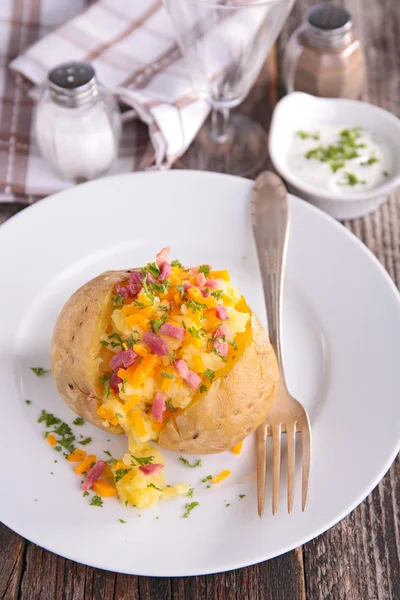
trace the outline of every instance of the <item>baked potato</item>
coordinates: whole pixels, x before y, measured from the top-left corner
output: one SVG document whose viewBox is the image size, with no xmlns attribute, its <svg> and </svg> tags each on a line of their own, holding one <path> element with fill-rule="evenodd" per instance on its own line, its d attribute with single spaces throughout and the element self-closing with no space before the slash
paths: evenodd
<svg viewBox="0 0 400 600">
<path fill-rule="evenodd" d="M 231 282 L 227 271 L 214 271 L 207 265 L 187 269 L 177 261 L 168 262 L 169 248 L 161 250 L 154 262 L 141 269 L 106 272 L 85 284 L 72 295 L 63 308 L 54 329 L 51 352 L 52 371 L 60 396 L 76 413 L 96 425 L 113 433 L 127 433 L 131 455 L 141 457 L 148 452 L 150 440 L 163 448 L 183 453 L 210 454 L 230 449 L 256 429 L 266 417 L 274 400 L 278 381 L 278 371 L 275 357 L 266 333 L 256 316 Z"/>
</svg>

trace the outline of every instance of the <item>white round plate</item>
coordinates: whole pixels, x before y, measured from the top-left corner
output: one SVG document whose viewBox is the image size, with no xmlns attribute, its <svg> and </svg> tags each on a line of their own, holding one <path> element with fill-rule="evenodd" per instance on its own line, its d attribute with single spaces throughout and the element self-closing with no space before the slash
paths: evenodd
<svg viewBox="0 0 400 600">
<path fill-rule="evenodd" d="M 300 512 L 300 471 L 297 467 L 297 488 L 293 515 L 287 515 L 285 489 L 281 494 L 279 512 L 274 518 L 270 512 L 270 480 L 264 519 L 258 518 L 255 497 L 256 483 L 253 439 L 247 439 L 239 456 L 229 453 L 201 457 L 202 468 L 186 468 L 174 453 L 167 453 L 167 483 L 188 482 L 194 487 L 193 499 L 180 497 L 147 510 L 127 508 L 114 499 L 105 499 L 103 508 L 89 505 L 89 498 L 83 498 L 79 479 L 73 472 L 73 466 L 43 440 L 44 426 L 36 421 L 43 407 L 71 424 L 75 416 L 59 397 L 50 373 L 38 378 L 29 367 L 49 368 L 50 339 L 55 320 L 65 301 L 77 287 L 104 270 L 139 266 L 152 259 L 162 246 L 172 245 L 172 256 L 187 264 L 210 263 L 216 268 L 229 268 L 233 279 L 265 324 L 265 309 L 248 211 L 251 181 L 217 174 L 178 171 L 163 173 L 131 174 L 98 180 L 57 194 L 21 212 L 0 228 L 1 281 L 0 308 L 0 448 L 3 487 L 0 496 L 0 518 L 6 525 L 33 542 L 63 556 L 96 567 L 125 573 L 156 576 L 183 576 L 224 571 L 259 562 L 292 549 L 325 531 L 360 503 L 384 475 L 398 451 L 400 412 L 400 296 L 385 271 L 369 251 L 337 222 L 303 201 L 290 197 L 291 228 L 284 296 L 284 356 L 290 390 L 309 410 L 313 434 L 313 460 L 308 510 Z M 73 430 L 93 438 L 90 450 L 105 459 L 104 449 L 118 457 L 125 447 L 125 440 L 86 424 Z M 225 481 L 210 488 L 200 480 L 225 468 L 231 469 L 232 475 Z M 182 518 L 185 502 L 200 502 L 188 518 Z"/>
</svg>

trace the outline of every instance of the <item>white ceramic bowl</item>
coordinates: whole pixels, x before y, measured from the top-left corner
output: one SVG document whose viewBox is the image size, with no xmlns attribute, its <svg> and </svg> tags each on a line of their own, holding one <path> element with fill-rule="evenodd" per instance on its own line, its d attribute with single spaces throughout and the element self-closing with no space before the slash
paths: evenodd
<svg viewBox="0 0 400 600">
<path fill-rule="evenodd" d="M 362 101 L 330 98 L 319 98 L 300 92 L 295 92 L 288 95 L 278 102 L 273 115 L 269 140 L 269 150 L 271 159 L 275 168 L 284 179 L 290 191 L 317 206 L 337 219 L 352 219 L 368 214 L 378 207 L 400 182 L 400 120 L 388 111 Z M 296 130 L 316 130 L 319 126 L 328 124 L 352 127 L 359 126 L 375 134 L 387 144 L 393 154 L 393 165 L 389 176 L 383 183 L 371 190 L 336 195 L 307 183 L 294 174 L 288 166 L 287 160 L 288 150 Z"/>
</svg>

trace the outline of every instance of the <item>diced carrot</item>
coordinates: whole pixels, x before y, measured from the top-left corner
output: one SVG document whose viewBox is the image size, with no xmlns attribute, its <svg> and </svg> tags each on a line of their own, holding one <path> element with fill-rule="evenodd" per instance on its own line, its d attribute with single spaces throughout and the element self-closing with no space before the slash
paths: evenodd
<svg viewBox="0 0 400 600">
<path fill-rule="evenodd" d="M 235 309 L 240 312 L 249 313 L 250 311 L 249 307 L 244 297 L 242 296 L 239 300 L 237 304 L 235 305 Z"/>
<path fill-rule="evenodd" d="M 57 440 L 53 434 L 49 434 L 46 439 L 50 446 L 54 447 L 57 443 Z"/>
<path fill-rule="evenodd" d="M 117 374 L 121 379 L 125 379 L 127 376 L 127 370 L 120 368 L 117 373 Z"/>
<path fill-rule="evenodd" d="M 210 295 L 209 297 L 203 298 L 202 303 L 206 305 L 208 309 L 210 309 L 215 308 L 217 304 L 217 300 L 212 296 Z"/>
<path fill-rule="evenodd" d="M 127 465 L 121 461 L 117 461 L 114 466 L 114 470 L 116 471 L 118 470 L 127 468 Z"/>
<path fill-rule="evenodd" d="M 118 420 L 112 412 L 104 407 L 105 406 L 100 406 L 97 410 L 97 414 L 101 417 L 109 422 L 113 425 L 117 425 L 118 424 Z"/>
<path fill-rule="evenodd" d="M 231 472 L 232 471 L 224 469 L 226 470 L 223 470 L 217 475 L 212 478 L 212 483 L 218 483 L 226 479 L 231 473 Z"/>
<path fill-rule="evenodd" d="M 142 415 L 138 409 L 132 409 L 129 416 L 130 416 L 131 420 L 132 420 L 134 429 L 139 436 L 140 437 L 145 436 L 147 432 L 145 426 Z"/>
<path fill-rule="evenodd" d="M 211 271 L 209 274 L 209 278 L 221 279 L 225 281 L 230 281 L 230 276 L 228 271 L 226 270 L 218 270 L 214 271 Z"/>
<path fill-rule="evenodd" d="M 81 462 L 76 466 L 74 470 L 76 474 L 81 474 L 90 470 L 92 463 L 96 463 L 97 459 L 96 455 L 90 455 L 87 457 Z"/>
<path fill-rule="evenodd" d="M 153 431 L 158 432 L 162 430 L 165 426 L 165 424 L 164 422 L 160 423 L 155 420 L 154 421 L 152 424 L 152 427 Z"/>
<path fill-rule="evenodd" d="M 134 394 L 136 395 L 129 396 L 131 397 L 125 402 L 124 407 L 125 412 L 127 413 L 135 406 L 141 401 L 141 397 L 142 396 Z"/>
<path fill-rule="evenodd" d="M 142 346 L 138 344 L 134 344 L 133 347 L 134 352 L 135 352 L 140 356 L 144 357 L 148 353 L 146 349 Z"/>
<path fill-rule="evenodd" d="M 233 306 L 234 304 L 234 303 L 233 299 L 225 294 L 222 294 L 222 299 L 225 306 Z"/>
<path fill-rule="evenodd" d="M 236 445 L 232 447 L 231 451 L 235 454 L 240 454 L 242 448 L 243 442 L 244 441 L 240 441 L 240 442 L 236 444 Z"/>
<path fill-rule="evenodd" d="M 174 300 L 177 305 L 178 305 L 182 302 L 182 298 L 180 294 L 181 293 L 175 293 L 173 297 Z"/>
<path fill-rule="evenodd" d="M 137 367 L 132 377 L 128 376 L 129 383 L 135 388 L 140 387 L 149 376 L 153 370 L 156 365 L 160 364 L 160 359 L 155 355 L 148 354 L 143 357 L 141 364 Z"/>
<path fill-rule="evenodd" d="M 117 494 L 116 488 L 111 485 L 107 482 L 101 479 L 100 479 L 96 481 L 95 481 L 92 487 L 92 488 L 94 492 L 102 497 L 109 497 L 116 496 Z"/>
<path fill-rule="evenodd" d="M 149 323 L 149 319 L 143 315 L 141 314 L 136 313 L 136 314 L 129 315 L 125 317 L 125 322 L 130 326 L 138 326 L 143 328 L 143 329 L 147 328 L 147 327 Z"/>
<path fill-rule="evenodd" d="M 204 303 L 204 298 L 199 288 L 195 287 L 192 287 L 188 289 L 188 295 L 196 301 L 200 303 Z"/>
<path fill-rule="evenodd" d="M 205 369 L 203 360 L 201 355 L 199 354 L 194 354 L 193 357 L 194 370 L 198 373 L 203 373 Z"/>
<path fill-rule="evenodd" d="M 86 452 L 83 450 L 76 448 L 75 447 L 74 451 L 67 456 L 67 460 L 71 462 L 79 462 L 83 461 L 86 456 Z"/>
<path fill-rule="evenodd" d="M 196 348 L 201 348 L 202 344 L 203 344 L 203 340 L 200 338 L 196 338 L 192 337 L 190 341 L 191 344 Z"/>
<path fill-rule="evenodd" d="M 161 386 L 161 389 L 164 391 L 168 391 L 171 385 L 173 380 L 168 378 L 163 378 Z"/>
<path fill-rule="evenodd" d="M 207 320 L 206 324 L 206 328 L 208 329 L 212 329 L 221 325 L 221 320 L 216 317 L 215 312 L 214 310 L 208 310 L 204 313 L 205 315 Z"/>
</svg>

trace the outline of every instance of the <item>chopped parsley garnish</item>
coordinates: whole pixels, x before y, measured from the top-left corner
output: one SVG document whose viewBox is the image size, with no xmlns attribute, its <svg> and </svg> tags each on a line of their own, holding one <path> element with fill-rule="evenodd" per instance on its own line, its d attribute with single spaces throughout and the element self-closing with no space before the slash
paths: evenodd
<svg viewBox="0 0 400 600">
<path fill-rule="evenodd" d="M 239 498 L 240 500 L 244 498 L 246 495 L 244 494 L 239 494 Z"/>
<path fill-rule="evenodd" d="M 229 344 L 237 351 L 238 350 L 235 340 L 231 339 L 233 340 L 228 340 Z"/>
<path fill-rule="evenodd" d="M 124 416 L 120 413 L 115 413 L 115 417 L 119 419 L 122 419 L 123 417 Z"/>
<path fill-rule="evenodd" d="M 25 400 L 25 403 L 28 405 L 32 404 L 32 401 L 30 400 Z"/>
<path fill-rule="evenodd" d="M 200 393 L 203 393 L 208 391 L 208 389 L 206 385 L 202 384 L 199 389 L 200 389 Z"/>
<path fill-rule="evenodd" d="M 148 289 L 152 291 L 155 291 L 161 293 L 167 293 L 170 286 L 170 284 L 168 280 L 163 281 L 165 282 L 159 283 L 148 283 Z"/>
<path fill-rule="evenodd" d="M 161 317 L 154 320 L 150 321 L 150 324 L 154 333 L 157 333 L 161 327 L 165 322 L 168 316 L 167 314 L 166 314 Z"/>
<path fill-rule="evenodd" d="M 79 444 L 84 445 L 84 446 L 92 442 L 92 438 L 90 437 L 88 437 L 84 439 L 79 441 Z"/>
<path fill-rule="evenodd" d="M 107 462 L 108 464 L 113 465 L 117 463 L 118 461 L 114 458 L 113 457 L 107 460 Z"/>
<path fill-rule="evenodd" d="M 192 326 L 187 328 L 187 331 L 193 336 L 191 337 L 197 338 L 201 338 L 201 336 L 199 331 L 194 325 Z"/>
<path fill-rule="evenodd" d="M 376 156 L 371 156 L 367 161 L 360 163 L 362 167 L 369 166 L 370 166 L 380 161 L 379 160 Z"/>
<path fill-rule="evenodd" d="M 84 425 L 85 422 L 83 418 L 82 417 L 78 417 L 73 421 L 73 425 L 80 426 Z"/>
<path fill-rule="evenodd" d="M 230 507 L 231 505 L 232 504 L 229 503 L 225 504 L 225 507 Z"/>
<path fill-rule="evenodd" d="M 184 287 L 183 285 L 177 285 L 176 288 L 181 295 L 182 296 L 184 296 L 185 292 Z"/>
<path fill-rule="evenodd" d="M 188 497 L 193 497 L 194 488 L 189 488 L 189 489 L 186 495 Z"/>
<path fill-rule="evenodd" d="M 140 457 L 136 457 L 132 455 L 132 457 L 131 462 L 132 466 L 136 466 L 135 464 L 135 460 L 139 465 L 147 465 L 152 464 L 153 460 L 154 460 L 154 456 Z"/>
<path fill-rule="evenodd" d="M 192 503 L 187 503 L 185 506 L 185 514 L 184 512 L 183 518 L 188 518 L 191 512 L 195 507 L 199 506 L 199 503 L 197 502 L 190 502 Z"/>
<path fill-rule="evenodd" d="M 91 500 L 90 505 L 93 506 L 103 507 L 103 502 L 102 498 L 98 495 L 97 494 L 93 496 Z"/>
<path fill-rule="evenodd" d="M 131 347 L 140 340 L 140 333 L 136 330 L 134 330 L 131 335 L 130 335 L 126 341 L 126 343 L 129 349 Z M 137 335 L 136 339 L 133 334 L 135 334 Z"/>
<path fill-rule="evenodd" d="M 205 273 L 203 274 L 207 277 L 208 276 L 210 272 L 210 268 L 209 265 L 201 265 L 199 268 L 198 272 L 201 273 Z"/>
<path fill-rule="evenodd" d="M 213 370 L 209 369 L 207 369 L 204 371 L 204 375 L 212 384 L 213 379 L 215 378 L 215 374 Z"/>
<path fill-rule="evenodd" d="M 88 491 L 84 491 L 83 496 L 84 497 L 85 497 L 89 496 L 89 492 Z"/>
<path fill-rule="evenodd" d="M 360 127 L 355 127 L 350 129 L 344 129 L 339 133 L 339 138 L 335 144 L 329 144 L 325 146 L 321 145 L 311 149 L 304 154 L 307 159 L 315 159 L 329 164 L 333 172 L 335 172 L 345 167 L 345 161 L 360 157 L 358 150 L 360 148 L 366 147 L 365 143 L 359 143 L 360 133 Z"/>
<path fill-rule="evenodd" d="M 169 398 L 167 402 L 167 405 L 168 409 L 172 412 L 176 412 L 176 410 L 172 404 L 171 398 Z"/>
<path fill-rule="evenodd" d="M 107 450 L 103 450 L 104 453 L 111 457 L 112 457 L 111 453 Z"/>
<path fill-rule="evenodd" d="M 117 482 L 121 480 L 127 473 L 131 471 L 131 469 L 129 468 L 121 468 L 115 471 L 115 481 Z"/>
<path fill-rule="evenodd" d="M 121 393 L 125 393 L 125 385 L 128 381 L 128 378 L 124 378 L 121 386 Z"/>
<path fill-rule="evenodd" d="M 221 300 L 223 293 L 223 291 L 221 290 L 215 290 L 210 292 L 212 296 L 216 298 L 217 300 Z"/>
<path fill-rule="evenodd" d="M 209 475 L 205 477 L 201 480 L 203 482 L 201 483 L 206 483 L 207 481 L 212 480 L 212 475 Z"/>
<path fill-rule="evenodd" d="M 147 485 L 147 487 L 151 487 L 157 490 L 158 491 L 162 492 L 163 491 L 152 483 L 151 483 Z"/>
<path fill-rule="evenodd" d="M 109 397 L 110 393 L 110 386 L 109 382 L 111 378 L 112 374 L 111 373 L 107 373 L 102 377 L 100 379 L 100 383 L 104 386 L 105 390 L 105 396 L 108 397 Z"/>
<path fill-rule="evenodd" d="M 30 369 L 39 377 L 44 375 L 45 374 L 50 372 L 50 370 L 46 370 L 40 367 L 31 367 Z"/>
<path fill-rule="evenodd" d="M 113 309 L 118 309 L 122 307 L 124 303 L 125 299 L 126 298 L 122 295 L 114 292 L 113 297 L 112 295 Z"/>
<path fill-rule="evenodd" d="M 59 452 L 63 451 L 62 450 L 62 447 L 58 445 L 54 447 L 55 450 Z"/>
<path fill-rule="evenodd" d="M 117 348 L 115 347 L 119 346 L 123 347 L 124 342 L 122 338 L 117 333 L 113 333 L 109 335 L 108 338 L 112 340 L 110 343 L 110 344 L 112 348 Z M 118 340 L 116 341 L 113 340 Z"/>
<path fill-rule="evenodd" d="M 145 275 L 147 272 L 151 274 L 154 278 L 158 279 L 160 275 L 160 270 L 158 266 L 155 262 L 151 263 L 148 263 L 144 269 L 142 269 L 142 273 Z"/>
<path fill-rule="evenodd" d="M 364 180 L 359 179 L 354 173 L 349 172 L 345 172 L 344 175 L 345 179 L 337 184 L 339 185 L 346 186 L 348 185 L 352 187 L 358 184 L 366 184 L 366 181 Z"/>
<path fill-rule="evenodd" d="M 179 459 L 183 464 L 191 468 L 199 467 L 203 466 L 202 465 L 201 459 L 199 459 L 195 462 L 192 464 L 186 459 L 184 457 L 180 456 Z"/>
<path fill-rule="evenodd" d="M 128 501 L 127 499 L 124 503 L 127 508 L 128 505 Z"/>
<path fill-rule="evenodd" d="M 382 173 L 384 177 L 389 177 L 390 175 L 388 171 L 383 171 L 383 173 Z"/>
<path fill-rule="evenodd" d="M 126 524 L 128 522 L 122 519 L 118 519 L 119 522 L 123 524 Z"/>
<path fill-rule="evenodd" d="M 161 371 L 161 377 L 164 378 L 170 379 L 174 379 L 175 377 L 174 375 L 163 371 L 162 373 Z"/>
<path fill-rule="evenodd" d="M 176 259 L 174 260 L 170 263 L 172 267 L 177 266 L 180 268 L 183 268 L 183 266 L 180 262 L 180 261 Z"/>
<path fill-rule="evenodd" d="M 213 347 L 210 351 L 210 353 L 215 353 L 218 357 L 222 359 L 225 364 L 227 361 L 227 359 L 219 352 L 215 346 L 213 346 Z"/>
<path fill-rule="evenodd" d="M 104 347 L 108 347 L 109 346 L 109 342 L 105 341 L 106 340 L 101 340 L 100 344 L 101 342 L 101 346 L 102 344 Z"/>
<path fill-rule="evenodd" d="M 170 363 L 173 363 L 175 360 L 175 350 L 173 353 L 169 352 L 168 353 L 168 357 L 170 361 Z"/>
<path fill-rule="evenodd" d="M 202 311 L 203 309 L 207 309 L 207 305 L 200 303 L 195 300 L 192 299 L 187 302 L 187 307 L 192 309 L 194 313 L 195 312 L 198 311 Z"/>
<path fill-rule="evenodd" d="M 309 133 L 305 131 L 301 130 L 298 130 L 296 133 L 298 137 L 299 137 L 304 140 L 307 139 L 319 140 L 320 138 L 320 134 L 317 132 L 313 133 Z"/>
</svg>

